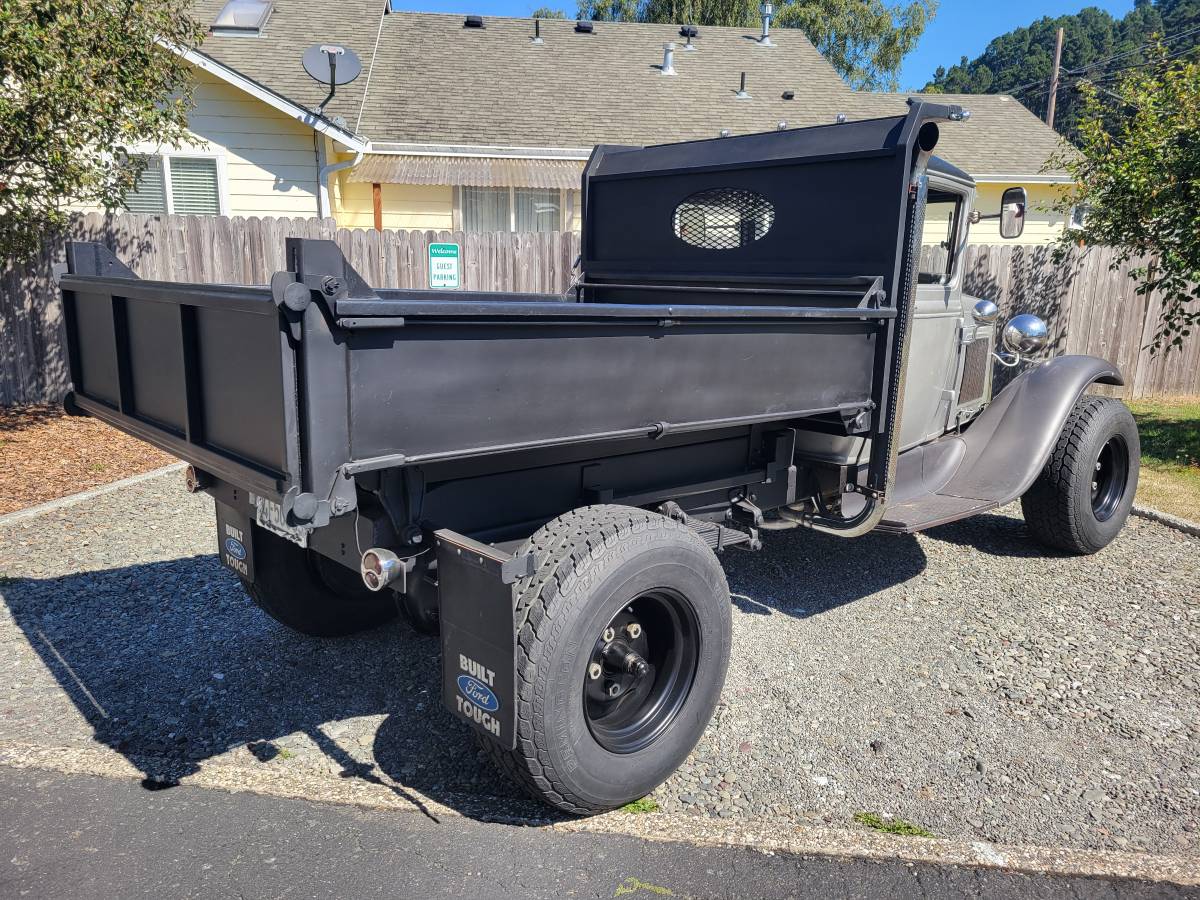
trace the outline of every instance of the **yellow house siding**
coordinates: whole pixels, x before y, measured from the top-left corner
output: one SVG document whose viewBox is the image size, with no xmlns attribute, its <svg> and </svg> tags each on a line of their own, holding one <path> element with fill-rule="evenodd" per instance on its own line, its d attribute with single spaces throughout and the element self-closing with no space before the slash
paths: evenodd
<svg viewBox="0 0 1200 900">
<path fill-rule="evenodd" d="M 454 226 L 454 187 L 446 185 L 408 185 L 384 183 L 381 187 L 382 217 L 384 229 L 452 230 Z M 331 200 L 338 226 L 350 228 L 374 228 L 372 184 L 352 181 L 344 177 L 335 176 L 331 185 Z M 572 231 L 579 232 L 581 227 L 581 200 L 579 191 L 571 191 L 569 201 L 572 205 L 569 213 Z M 351 159 L 351 156 L 343 154 L 338 159 Z"/>
<path fill-rule="evenodd" d="M 137 151 L 175 156 L 201 155 L 217 158 L 224 215 L 237 216 L 316 216 L 318 175 L 313 130 L 201 69 L 193 69 L 194 79 L 193 108 L 188 120 L 191 142 L 178 148 L 137 147 Z M 99 210 L 94 205 L 72 204 L 71 209 L 86 212 Z"/>
<path fill-rule="evenodd" d="M 224 152 L 228 214 L 248 216 L 316 216 L 318 175 L 313 131 L 308 127 L 201 70 L 195 70 L 194 110 L 189 117 L 189 130 L 198 137 L 198 146 Z"/>
<path fill-rule="evenodd" d="M 1033 244 L 1047 244 L 1056 240 L 1063 229 L 1064 217 L 1047 211 L 1046 207 L 1057 199 L 1064 186 L 1049 184 L 1025 184 L 1028 199 L 1025 228 L 1020 238 L 1007 241 L 1000 236 L 998 219 L 985 220 L 970 226 L 969 242 L 977 244 L 1006 243 Z M 985 215 L 999 213 L 1002 195 L 1007 187 L 1022 186 L 1020 182 L 1006 183 L 986 183 L 977 185 L 975 208 Z"/>
<path fill-rule="evenodd" d="M 453 229 L 453 187 L 438 185 L 412 185 L 382 184 L 381 192 L 384 229 L 449 230 Z M 342 179 L 336 193 L 338 197 L 335 216 L 340 227 L 359 228 L 374 228 L 374 215 L 372 185 L 364 182 L 354 182 Z"/>
</svg>

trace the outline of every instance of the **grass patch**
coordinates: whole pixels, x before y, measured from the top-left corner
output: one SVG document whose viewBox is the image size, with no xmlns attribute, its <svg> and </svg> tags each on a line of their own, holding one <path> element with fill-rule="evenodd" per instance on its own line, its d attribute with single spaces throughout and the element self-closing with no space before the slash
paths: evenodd
<svg viewBox="0 0 1200 900">
<path fill-rule="evenodd" d="M 868 812 L 856 812 L 853 817 L 853 821 L 877 831 L 894 835 L 928 837 L 934 837 L 933 833 L 922 827 L 898 818 L 884 818 L 876 814 Z"/>
<path fill-rule="evenodd" d="M 645 797 L 627 804 L 621 808 L 621 811 L 632 814 L 651 813 L 659 810 L 659 805 L 655 800 L 649 797 Z"/>
<path fill-rule="evenodd" d="M 1142 448 L 1142 469 L 1138 492 L 1139 502 L 1171 514 L 1194 520 L 1200 507 L 1200 398 L 1158 398 L 1145 400 L 1127 401 L 1138 425 Z"/>
<path fill-rule="evenodd" d="M 287 760 L 292 758 L 296 755 L 286 748 L 280 746 L 276 755 L 278 759 Z"/>
</svg>

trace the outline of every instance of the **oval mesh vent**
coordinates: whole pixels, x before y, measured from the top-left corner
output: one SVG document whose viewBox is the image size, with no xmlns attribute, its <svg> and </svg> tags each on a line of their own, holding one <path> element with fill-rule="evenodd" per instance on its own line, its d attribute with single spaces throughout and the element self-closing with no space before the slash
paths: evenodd
<svg viewBox="0 0 1200 900">
<path fill-rule="evenodd" d="M 729 188 L 716 188 L 695 193 L 681 202 L 674 211 L 674 231 L 676 236 L 686 243 L 701 248 L 723 250 L 735 249 L 746 246 L 764 237 L 772 226 L 774 219 L 774 206 L 762 195 L 750 190 Z"/>
</svg>

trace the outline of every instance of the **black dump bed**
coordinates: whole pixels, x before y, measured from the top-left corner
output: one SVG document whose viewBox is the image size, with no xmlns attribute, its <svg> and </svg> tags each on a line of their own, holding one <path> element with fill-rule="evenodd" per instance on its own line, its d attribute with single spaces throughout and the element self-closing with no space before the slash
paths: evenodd
<svg viewBox="0 0 1200 900">
<path fill-rule="evenodd" d="M 907 117 L 641 149 L 598 147 L 584 175 L 584 245 L 579 283 L 566 296 L 371 289 L 330 242 L 288 239 L 286 272 L 276 273 L 269 288 L 142 282 L 100 245 L 72 244 L 62 282 L 74 390 L 67 403 L 158 445 L 222 480 L 273 499 L 315 525 L 353 505 L 352 477 L 367 471 L 505 453 L 604 442 L 812 417 L 866 415 L 881 433 L 896 402 L 897 319 L 904 307 L 906 201 L 921 125 L 953 110 L 917 104 Z"/>
</svg>

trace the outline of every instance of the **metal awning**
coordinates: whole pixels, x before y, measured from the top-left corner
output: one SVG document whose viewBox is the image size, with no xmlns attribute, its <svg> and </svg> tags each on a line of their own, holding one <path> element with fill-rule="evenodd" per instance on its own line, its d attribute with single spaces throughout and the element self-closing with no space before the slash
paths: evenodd
<svg viewBox="0 0 1200 900">
<path fill-rule="evenodd" d="M 358 166 L 349 170 L 348 180 L 354 182 L 427 185 L 462 185 L 478 187 L 506 187 L 579 189 L 585 160 L 469 157 L 465 156 L 441 156 L 368 154 Z"/>
</svg>

